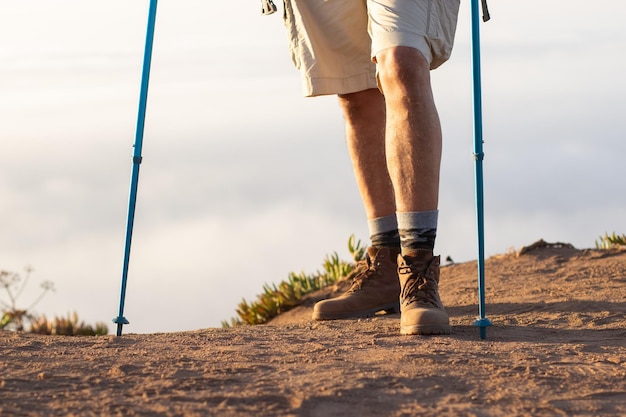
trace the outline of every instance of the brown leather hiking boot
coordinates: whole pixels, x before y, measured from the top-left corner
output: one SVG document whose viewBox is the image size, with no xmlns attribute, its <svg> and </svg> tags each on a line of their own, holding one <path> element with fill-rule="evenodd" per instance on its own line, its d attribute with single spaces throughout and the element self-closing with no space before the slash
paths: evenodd
<svg viewBox="0 0 626 417">
<path fill-rule="evenodd" d="M 356 275 L 349 290 L 337 298 L 319 301 L 315 306 L 312 317 L 316 320 L 324 320 L 341 319 L 372 316 L 379 311 L 399 312 L 399 300 L 400 288 L 398 276 L 396 259 L 399 253 L 399 249 L 392 249 L 384 247 L 379 248 L 369 247 L 366 260 L 366 265 L 361 272 Z"/>
<path fill-rule="evenodd" d="M 401 288 L 400 302 L 401 312 L 401 334 L 411 335 L 415 334 L 422 335 L 431 335 L 450 334 L 451 330 L 449 323 L 449 318 L 445 310 L 438 293 L 440 257 L 433 257 L 428 253 L 420 253 L 414 257 L 398 255 L 398 270 Z"/>
</svg>

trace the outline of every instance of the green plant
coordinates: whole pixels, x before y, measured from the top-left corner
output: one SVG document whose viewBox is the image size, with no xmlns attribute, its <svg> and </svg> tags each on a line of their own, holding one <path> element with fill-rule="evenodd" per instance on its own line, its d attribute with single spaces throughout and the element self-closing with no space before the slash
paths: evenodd
<svg viewBox="0 0 626 417">
<path fill-rule="evenodd" d="M 46 293 L 55 290 L 52 282 L 46 280 L 40 284 L 42 290 L 36 299 L 26 308 L 18 308 L 18 300 L 23 293 L 33 270 L 31 267 L 26 267 L 24 277 L 17 273 L 6 271 L 0 271 L 0 287 L 4 288 L 8 301 L 0 300 L 0 306 L 2 314 L 0 321 L 0 329 L 19 331 L 24 331 L 29 324 L 29 333 L 53 335 L 105 335 L 109 332 L 105 323 L 98 323 L 92 327 L 79 321 L 77 313 L 70 314 L 66 317 L 56 317 L 49 321 L 45 315 L 39 316 L 32 312 L 33 307 L 39 303 Z"/>
<path fill-rule="evenodd" d="M 366 248 L 352 234 L 348 241 L 348 249 L 353 258 L 354 262 L 346 262 L 341 260 L 336 252 L 331 255 L 326 255 L 323 264 L 323 271 L 310 275 L 303 273 L 290 273 L 286 281 L 277 284 L 263 285 L 263 293 L 259 295 L 256 301 L 249 303 L 243 298 L 236 311 L 238 317 L 231 319 L 230 323 L 226 321 L 222 321 L 222 327 L 227 327 L 245 324 L 263 324 L 280 314 L 298 305 L 301 299 L 307 294 L 333 284 L 343 278 L 347 277 L 364 258 Z"/>
<path fill-rule="evenodd" d="M 598 240 L 596 240 L 595 245 L 597 249 L 610 249 L 610 248 L 626 246 L 626 235 L 622 234 L 621 236 L 613 232 L 612 235 L 609 235 L 605 232 L 604 236 L 600 236 Z"/>
<path fill-rule="evenodd" d="M 56 317 L 49 321 L 45 315 L 38 318 L 31 323 L 30 333 L 49 335 L 82 336 L 87 336 L 104 335 L 108 334 L 108 328 L 106 324 L 97 322 L 95 326 L 87 325 L 78 319 L 78 314 L 75 312 L 65 317 Z"/>
<path fill-rule="evenodd" d="M 2 287 L 8 298 L 8 302 L 0 299 L 0 306 L 2 314 L 0 321 L 0 329 L 23 331 L 27 323 L 32 323 L 36 318 L 32 312 L 32 308 L 40 302 L 47 292 L 54 291 L 54 284 L 48 280 L 41 283 L 42 290 L 38 297 L 26 308 L 18 308 L 17 302 L 26 287 L 33 269 L 29 266 L 24 269 L 26 273 L 24 277 L 17 273 L 2 270 L 0 273 L 0 287 Z"/>
</svg>

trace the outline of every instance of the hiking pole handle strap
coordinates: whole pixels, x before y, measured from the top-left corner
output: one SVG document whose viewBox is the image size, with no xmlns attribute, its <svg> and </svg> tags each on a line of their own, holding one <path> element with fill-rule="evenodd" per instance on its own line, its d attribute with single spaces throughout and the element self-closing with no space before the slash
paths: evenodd
<svg viewBox="0 0 626 417">
<path fill-rule="evenodd" d="M 272 0 L 261 0 L 262 6 L 262 14 L 264 15 L 268 15 L 272 14 L 278 10 Z"/>
<path fill-rule="evenodd" d="M 490 20 L 490 17 L 487 4 L 487 0 L 481 0 L 482 10 L 482 15 L 483 22 L 488 22 L 486 21 Z"/>
</svg>

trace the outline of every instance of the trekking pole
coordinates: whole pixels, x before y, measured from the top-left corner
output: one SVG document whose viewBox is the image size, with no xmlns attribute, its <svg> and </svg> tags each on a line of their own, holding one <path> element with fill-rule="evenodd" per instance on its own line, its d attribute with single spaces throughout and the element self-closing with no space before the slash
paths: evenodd
<svg viewBox="0 0 626 417">
<path fill-rule="evenodd" d="M 138 182 L 139 172 L 140 165 L 142 161 L 142 148 L 149 80 L 155 24 L 157 5 L 157 0 L 150 0 L 146 39 L 145 45 L 139 104 L 138 116 L 137 120 L 135 140 L 133 145 L 134 149 L 132 160 L 133 164 L 132 168 L 125 243 L 119 311 L 118 317 L 114 318 L 113 322 L 117 324 L 117 336 L 122 336 L 122 328 L 124 324 L 129 324 L 129 321 L 123 316 L 131 247 Z"/>
<path fill-rule="evenodd" d="M 474 144 L 475 172 L 476 202 L 478 245 L 478 281 L 479 317 L 473 324 L 480 328 L 480 339 L 486 339 L 486 328 L 491 326 L 491 322 L 485 315 L 485 285 L 484 262 L 484 206 L 483 175 L 483 162 L 484 156 L 483 149 L 481 75 L 480 58 L 480 31 L 478 0 L 471 0 L 471 31 L 473 87 Z M 490 17 L 487 9 L 486 0 L 479 0 L 482 2 L 483 20 L 487 21 Z"/>
</svg>

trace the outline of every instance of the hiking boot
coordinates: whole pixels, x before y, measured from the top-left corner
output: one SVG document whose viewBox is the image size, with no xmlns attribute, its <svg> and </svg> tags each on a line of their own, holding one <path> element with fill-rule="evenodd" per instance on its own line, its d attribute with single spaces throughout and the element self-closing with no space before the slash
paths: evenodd
<svg viewBox="0 0 626 417">
<path fill-rule="evenodd" d="M 389 313 L 399 311 L 399 300 L 400 288 L 398 276 L 396 259 L 399 253 L 399 248 L 376 247 L 369 247 L 364 267 L 354 278 L 351 286 L 346 293 L 334 299 L 322 300 L 315 305 L 312 317 L 316 320 L 324 320 L 341 319 L 372 316 L 379 311 L 385 311 Z"/>
<path fill-rule="evenodd" d="M 449 318 L 445 310 L 438 293 L 440 257 L 434 257 L 428 252 L 420 252 L 415 256 L 398 256 L 398 270 L 401 288 L 400 302 L 401 314 L 400 326 L 401 334 L 410 335 L 431 335 L 450 334 L 451 330 L 449 323 Z"/>
</svg>

